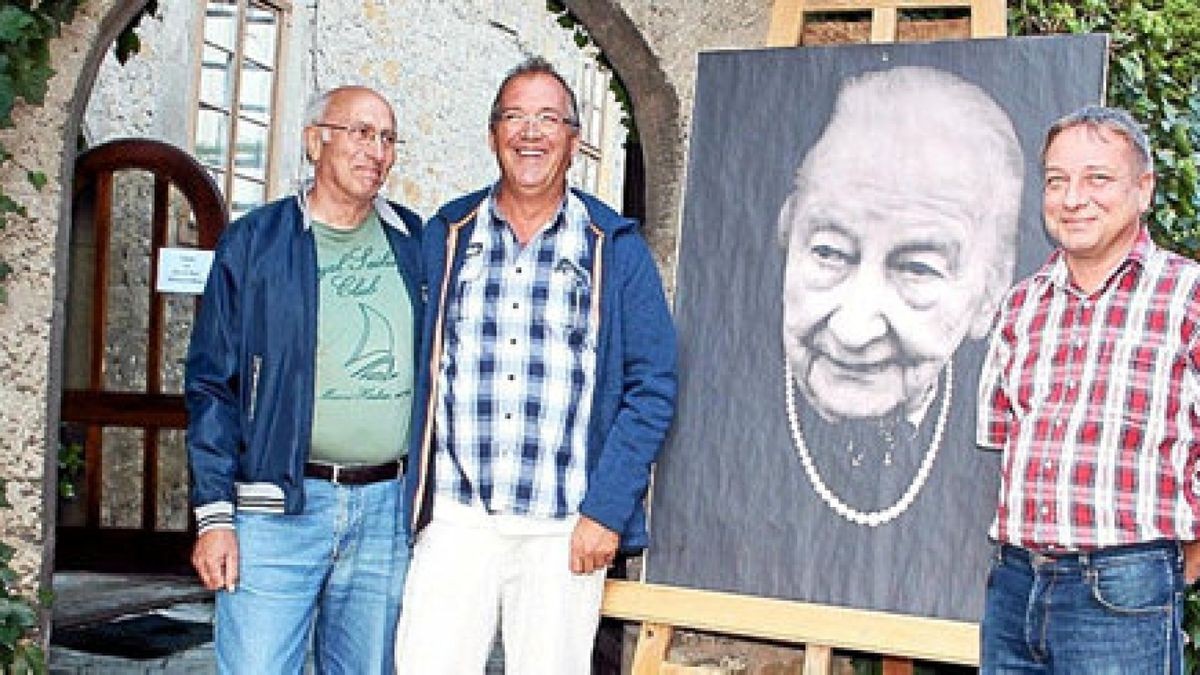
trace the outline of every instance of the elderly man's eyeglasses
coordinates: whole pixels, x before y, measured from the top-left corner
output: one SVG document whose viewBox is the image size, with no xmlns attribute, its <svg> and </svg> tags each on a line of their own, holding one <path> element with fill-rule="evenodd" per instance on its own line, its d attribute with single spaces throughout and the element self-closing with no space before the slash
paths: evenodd
<svg viewBox="0 0 1200 675">
<path fill-rule="evenodd" d="M 500 113 L 495 120 L 506 126 L 525 129 L 531 125 L 540 132 L 548 133 L 554 130 L 560 125 L 566 125 L 570 127 L 577 127 L 577 122 L 573 119 L 552 111 L 543 111 L 535 113 L 526 113 L 514 110 L 508 110 Z"/>
<path fill-rule="evenodd" d="M 385 129 L 380 131 L 370 124 L 360 123 L 345 125 L 323 122 L 319 122 L 312 125 L 316 127 L 342 131 L 353 141 L 361 145 L 376 144 L 382 148 L 392 147 L 401 142 L 395 131 Z"/>
</svg>

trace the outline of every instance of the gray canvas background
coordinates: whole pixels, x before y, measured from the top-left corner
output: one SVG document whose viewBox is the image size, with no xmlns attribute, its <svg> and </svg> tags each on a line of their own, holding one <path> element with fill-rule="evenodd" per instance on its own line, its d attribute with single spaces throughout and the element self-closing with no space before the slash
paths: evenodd
<svg viewBox="0 0 1200 675">
<path fill-rule="evenodd" d="M 1056 118 L 1084 104 L 1102 101 L 1107 38 L 1086 36 L 721 52 L 700 55 L 683 223 L 680 242 L 675 313 L 680 336 L 680 396 L 676 423 L 657 468 L 652 496 L 651 545 L 646 558 L 647 580 L 652 582 L 976 622 L 979 618 L 990 547 L 985 534 L 997 500 L 998 456 L 974 445 L 974 398 L 985 341 L 965 342 L 955 355 L 956 379 L 945 439 L 929 479 L 913 505 L 895 521 L 874 529 L 844 521 L 816 496 L 800 464 L 787 427 L 780 323 L 784 254 L 776 235 L 776 217 L 792 186 L 795 169 L 828 120 L 841 80 L 867 71 L 910 65 L 939 68 L 980 86 L 1006 111 L 1016 130 L 1027 162 L 1015 278 L 1026 276 L 1044 261 L 1051 248 L 1041 225 L 1039 149 L 1044 129 Z M 814 452 L 821 451 L 821 439 L 809 440 Z"/>
</svg>

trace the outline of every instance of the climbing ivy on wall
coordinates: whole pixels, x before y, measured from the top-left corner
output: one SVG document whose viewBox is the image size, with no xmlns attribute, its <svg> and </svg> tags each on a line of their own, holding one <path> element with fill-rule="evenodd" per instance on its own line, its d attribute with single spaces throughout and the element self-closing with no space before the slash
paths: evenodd
<svg viewBox="0 0 1200 675">
<path fill-rule="evenodd" d="M 638 134 L 632 108 L 632 104 L 628 91 L 612 66 L 604 52 L 597 49 L 596 62 L 612 74 L 609 87 L 622 111 L 620 122 L 628 130 L 626 144 L 634 144 L 638 142 Z M 546 0 L 547 11 L 556 16 L 559 25 L 572 33 L 573 39 L 579 49 L 583 49 L 594 42 L 580 20 L 569 10 L 561 0 Z"/>
<path fill-rule="evenodd" d="M 0 129 L 14 127 L 12 112 L 18 101 L 39 106 L 43 104 L 49 81 L 55 72 L 51 66 L 50 42 L 60 34 L 61 27 L 71 21 L 82 0 L 0 0 Z M 0 673 L 45 673 L 45 656 L 35 637 L 38 624 L 38 603 L 16 593 L 17 575 L 10 565 L 15 549 L 0 541 Z M 157 0 L 152 0 L 130 20 L 113 46 L 117 58 L 123 64 L 139 49 L 136 27 L 143 16 L 157 11 Z M 0 230 L 8 226 L 13 215 L 26 216 L 26 208 L 0 187 Z M 0 251 L 0 304 L 7 299 L 4 281 L 13 269 Z M 26 179 L 35 189 L 41 190 L 48 181 L 43 171 L 26 171 Z M 11 508 L 7 500 L 5 482 L 0 478 L 0 510 Z M 13 154 L 0 142 L 0 164 L 10 161 Z"/>
<path fill-rule="evenodd" d="M 1105 32 L 1111 35 L 1107 103 L 1128 109 L 1146 127 L 1154 152 L 1157 181 L 1155 204 L 1149 218 L 1149 226 L 1157 242 L 1192 258 L 1200 257 L 1200 193 L 1196 187 L 1200 162 L 1200 59 L 1200 4 L 1193 0 L 1012 0 L 1008 3 L 1010 35 Z"/>
<path fill-rule="evenodd" d="M 49 42 L 58 36 L 62 25 L 72 19 L 80 0 L 44 0 L 35 4 L 27 0 L 0 0 L 0 128 L 13 128 L 12 111 L 18 100 L 34 105 L 43 104 L 49 80 L 54 73 L 50 65 Z M 18 577 L 9 564 L 16 550 L 0 541 L 0 673 L 45 673 L 45 657 L 34 636 L 38 623 L 37 604 L 13 590 Z M 25 207 L 0 189 L 0 230 L 7 226 L 12 215 L 25 216 Z M 0 253 L 0 302 L 7 300 L 3 282 L 12 269 Z M 47 181 L 45 173 L 30 170 L 25 177 L 39 191 Z M 4 481 L 0 480 L 0 509 L 12 508 L 6 498 Z M 0 143 L 0 164 L 10 161 L 13 155 Z"/>
</svg>

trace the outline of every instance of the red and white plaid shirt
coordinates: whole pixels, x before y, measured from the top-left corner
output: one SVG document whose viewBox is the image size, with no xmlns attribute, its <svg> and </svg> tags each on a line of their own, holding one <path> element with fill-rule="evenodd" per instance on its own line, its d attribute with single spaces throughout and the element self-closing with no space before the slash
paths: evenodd
<svg viewBox="0 0 1200 675">
<path fill-rule="evenodd" d="M 1082 550 L 1161 539 L 1194 540 L 1199 533 L 1196 474 L 1200 444 L 1200 265 L 1156 247 L 1143 228 L 1133 249 L 1098 290 L 1087 296 L 1071 285 L 1063 254 L 1057 251 L 1040 271 L 1016 285 L 1005 300 L 981 375 L 977 436 L 978 444 L 1003 450 L 999 507 L 989 533 L 994 540 L 1041 551 Z"/>
</svg>

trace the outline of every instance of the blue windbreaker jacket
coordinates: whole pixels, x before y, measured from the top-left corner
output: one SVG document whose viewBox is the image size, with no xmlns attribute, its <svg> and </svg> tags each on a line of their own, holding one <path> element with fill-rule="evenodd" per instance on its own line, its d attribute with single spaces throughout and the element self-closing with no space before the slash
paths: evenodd
<svg viewBox="0 0 1200 675">
<path fill-rule="evenodd" d="M 579 511 L 621 535 L 621 550 L 634 551 L 645 547 L 648 539 L 644 501 L 653 464 L 673 418 L 676 389 L 676 336 L 655 262 L 634 221 L 622 217 L 592 196 L 576 191 L 591 217 L 591 253 L 600 255 L 596 282 L 601 288 L 593 405 L 587 433 L 587 489 Z M 489 192 L 485 189 L 448 203 L 425 225 L 423 248 L 430 295 L 423 333 L 420 374 L 417 383 L 412 442 L 405 489 L 413 537 L 430 520 L 433 496 L 434 412 L 438 396 L 435 386 L 440 369 L 442 326 L 445 314 L 445 290 L 453 285 L 477 219 L 473 216 Z"/>
<path fill-rule="evenodd" d="M 185 374 L 185 401 L 189 416 L 186 442 L 191 472 L 191 497 L 201 533 L 214 526 L 231 526 L 234 509 L 294 514 L 303 511 L 303 467 L 309 452 L 312 426 L 318 290 L 315 240 L 299 194 L 255 209 L 232 224 L 221 236 L 192 333 Z M 404 207 L 376 197 L 375 205 L 412 303 L 415 327 L 423 323 L 424 293 L 420 246 L 421 218 Z"/>
</svg>

